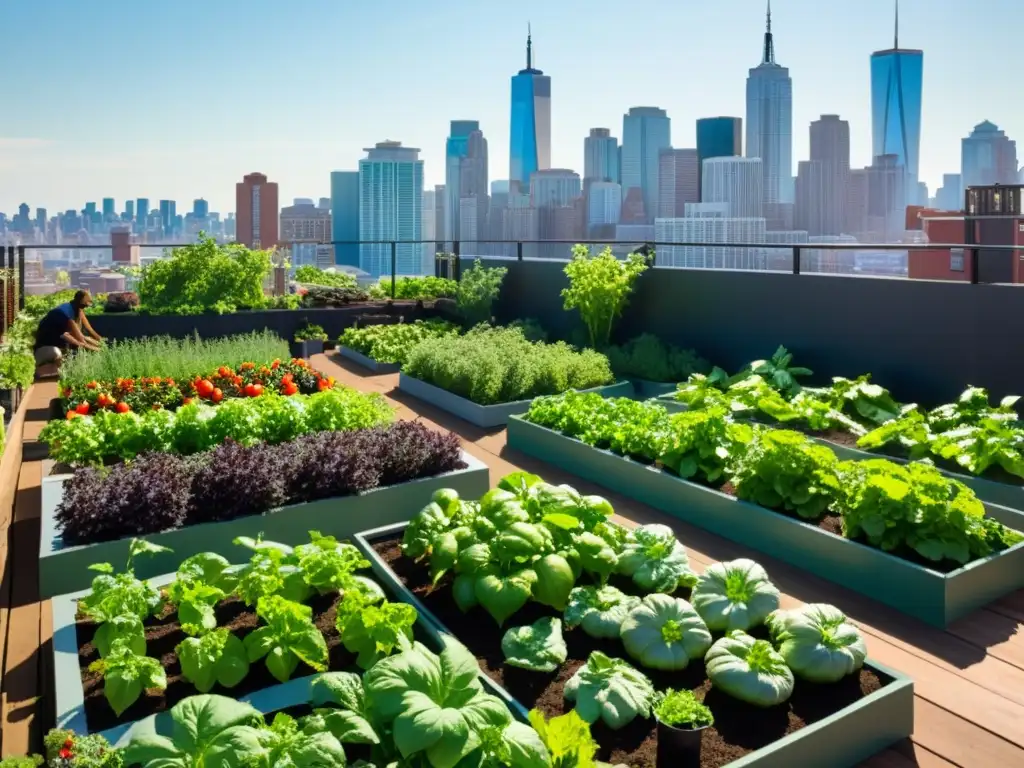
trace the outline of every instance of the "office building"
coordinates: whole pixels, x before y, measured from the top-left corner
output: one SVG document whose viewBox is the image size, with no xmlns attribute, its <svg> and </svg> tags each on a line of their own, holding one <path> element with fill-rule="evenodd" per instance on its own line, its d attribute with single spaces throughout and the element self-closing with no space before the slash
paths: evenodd
<svg viewBox="0 0 1024 768">
<path fill-rule="evenodd" d="M 102 203 L 102 214 L 105 221 L 116 217 L 116 201 L 112 198 L 103 198 Z"/>
<path fill-rule="evenodd" d="M 910 178 L 897 155 L 891 154 L 876 157 L 873 164 L 867 168 L 868 193 L 867 230 L 871 235 L 869 242 L 893 243 L 902 241 L 906 230 L 907 185 Z"/>
<path fill-rule="evenodd" d="M 762 187 L 763 183 L 763 166 L 761 158 L 729 157 L 712 157 L 703 162 L 701 201 L 711 203 L 720 202 L 729 204 L 731 217 L 739 219 L 762 217 L 763 209 Z"/>
<path fill-rule="evenodd" d="M 568 169 L 549 169 L 535 172 L 531 177 L 530 188 L 531 205 L 535 208 L 568 206 L 581 194 L 581 180 L 577 173 Z"/>
<path fill-rule="evenodd" d="M 764 183 L 763 198 L 766 203 L 793 202 L 792 180 L 792 83 L 788 68 L 776 64 L 771 23 L 771 10 L 769 1 L 761 64 L 750 69 L 746 85 L 746 157 L 762 159 Z"/>
<path fill-rule="evenodd" d="M 173 231 L 176 215 L 176 201 L 168 200 L 161 200 L 159 204 L 160 220 L 161 229 L 165 235 L 170 235 Z"/>
<path fill-rule="evenodd" d="M 738 156 L 742 155 L 742 119 L 737 117 L 712 117 L 699 119 L 696 124 L 697 150 L 699 163 L 697 175 L 702 176 L 703 170 L 703 162 L 709 158 L 718 157 Z"/>
<path fill-rule="evenodd" d="M 1016 142 L 1008 138 L 1005 133 L 994 124 L 987 120 L 975 126 L 969 137 L 962 139 L 961 154 L 961 176 L 963 187 L 1002 185 L 1016 185 L 1018 177 Z"/>
<path fill-rule="evenodd" d="M 588 137 L 584 138 L 584 183 L 593 181 L 612 182 L 618 182 L 620 178 L 619 163 L 619 147 L 617 138 L 611 136 L 609 128 L 592 128 Z"/>
<path fill-rule="evenodd" d="M 810 125 L 810 161 L 800 162 L 796 186 L 796 199 L 794 225 L 797 230 L 805 230 L 812 236 L 843 234 L 848 179 L 850 168 L 850 143 L 849 124 L 835 115 L 823 115 Z"/>
<path fill-rule="evenodd" d="M 899 48 L 899 19 L 897 2 L 894 39 L 892 49 L 877 51 L 871 55 L 872 157 L 893 156 L 896 163 L 905 169 L 906 181 L 902 188 L 904 196 L 916 193 L 918 180 L 922 106 L 923 70 L 923 51 Z"/>
<path fill-rule="evenodd" d="M 535 172 L 531 177 L 530 190 L 530 206 L 537 211 L 537 239 L 543 241 L 580 239 L 582 235 L 584 217 L 582 208 L 576 208 L 576 202 L 581 196 L 581 180 L 576 172 L 566 169 L 548 169 Z M 537 256 L 543 258 L 565 258 L 565 245 L 543 243 L 539 248 Z"/>
<path fill-rule="evenodd" d="M 334 245 L 335 262 L 340 266 L 359 268 L 360 200 L 360 175 L 358 171 L 333 171 L 330 176 L 331 190 L 331 239 Z"/>
<path fill-rule="evenodd" d="M 260 173 L 252 173 L 243 177 L 242 181 L 236 184 L 236 241 L 253 249 L 266 249 L 275 247 L 278 243 L 279 221 L 278 183 L 268 181 L 267 177 Z"/>
<path fill-rule="evenodd" d="M 318 201 L 318 207 L 325 210 L 330 210 L 331 206 L 331 197 L 320 197 Z"/>
<path fill-rule="evenodd" d="M 464 208 L 471 222 L 469 226 L 477 233 L 483 229 L 487 220 L 488 182 L 488 146 L 477 121 L 457 120 L 451 122 L 450 135 L 446 142 L 446 181 L 445 185 L 447 198 L 445 227 L 443 233 L 445 239 L 454 241 L 463 239 L 461 224 Z M 472 202 L 463 204 L 468 199 Z"/>
<path fill-rule="evenodd" d="M 146 228 L 147 221 L 149 217 L 149 200 L 146 198 L 137 198 L 135 205 L 135 215 L 138 226 L 137 229 L 144 232 Z"/>
<path fill-rule="evenodd" d="M 962 178 L 960 174 L 943 174 L 943 184 L 936 190 L 935 199 L 935 208 L 942 211 L 962 211 L 964 199 L 963 194 Z"/>
<path fill-rule="evenodd" d="M 130 221 L 134 218 L 135 212 L 135 200 L 125 200 L 125 209 L 122 215 L 122 219 L 126 221 Z"/>
<path fill-rule="evenodd" d="M 551 79 L 540 70 L 533 67 L 532 34 L 528 33 L 526 56 L 526 68 L 511 78 L 510 170 L 508 179 L 520 194 L 528 190 L 531 176 L 536 171 L 550 168 L 551 160 Z"/>
<path fill-rule="evenodd" d="M 391 247 L 387 244 L 374 244 L 373 241 L 398 241 L 395 250 L 395 274 L 410 275 L 420 274 L 422 262 L 421 225 L 423 181 L 423 161 L 419 159 L 419 149 L 404 147 L 398 141 L 385 141 L 365 150 L 368 156 L 359 162 L 359 240 L 365 243 L 360 245 L 360 268 L 375 278 L 392 274 Z"/>
<path fill-rule="evenodd" d="M 587 224 L 588 234 L 603 238 L 606 234 L 596 234 L 596 228 L 605 228 L 616 225 L 619 221 L 622 204 L 622 189 L 619 183 L 608 181 L 595 181 L 590 184 L 588 195 L 587 218 Z"/>
<path fill-rule="evenodd" d="M 845 222 L 844 232 L 858 237 L 867 232 L 869 179 L 867 169 L 851 169 L 848 179 L 844 218 Z"/>
<path fill-rule="evenodd" d="M 436 199 L 436 189 L 425 189 L 422 194 L 421 235 L 423 241 L 420 268 L 420 272 L 425 275 L 435 275 L 435 256 L 438 249 L 436 241 L 438 239 L 436 231 L 437 220 Z"/>
<path fill-rule="evenodd" d="M 744 244 L 760 244 L 765 242 L 766 231 L 764 218 L 753 218 L 721 216 L 722 209 L 690 209 L 691 213 L 700 214 L 679 218 L 658 218 L 654 225 L 654 240 L 658 242 Z M 658 253 L 658 264 L 664 266 L 711 269 L 765 269 L 765 252 L 764 248 L 688 246 L 660 246 Z"/>
<path fill-rule="evenodd" d="M 658 173 L 660 151 L 671 147 L 671 122 L 665 111 L 655 107 L 632 107 L 623 118 L 623 133 L 620 174 L 624 194 L 628 196 L 630 189 L 640 189 L 643 202 L 645 223 L 651 223 L 658 213 L 659 187 Z"/>
<path fill-rule="evenodd" d="M 683 217 L 686 204 L 699 202 L 700 197 L 697 149 L 680 149 L 666 148 L 659 153 L 659 207 L 657 215 L 662 218 Z"/>
<path fill-rule="evenodd" d="M 322 209 L 314 205 L 311 199 L 294 205 L 282 208 L 280 212 L 280 240 L 285 243 L 330 243 L 332 239 L 331 219 L 330 211 Z"/>
<path fill-rule="evenodd" d="M 209 216 L 209 203 L 204 199 L 197 199 L 193 201 L 192 217 L 198 219 L 207 219 Z"/>
</svg>

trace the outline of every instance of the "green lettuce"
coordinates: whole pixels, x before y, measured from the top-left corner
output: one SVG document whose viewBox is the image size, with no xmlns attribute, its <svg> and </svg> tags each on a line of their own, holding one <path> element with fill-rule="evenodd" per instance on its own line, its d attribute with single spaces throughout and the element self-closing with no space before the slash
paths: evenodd
<svg viewBox="0 0 1024 768">
<path fill-rule="evenodd" d="M 562 623 L 558 618 L 544 617 L 529 625 L 511 628 L 504 634 L 501 645 L 506 664 L 534 671 L 545 672 L 552 672 L 567 659 L 568 651 L 562 632 Z"/>
</svg>

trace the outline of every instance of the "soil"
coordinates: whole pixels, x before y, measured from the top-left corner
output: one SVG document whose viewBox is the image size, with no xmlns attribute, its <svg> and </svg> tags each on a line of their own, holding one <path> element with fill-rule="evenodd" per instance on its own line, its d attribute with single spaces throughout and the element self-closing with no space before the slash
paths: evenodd
<svg viewBox="0 0 1024 768">
<path fill-rule="evenodd" d="M 97 625 L 88 621 L 79 621 L 76 625 L 85 714 L 89 731 L 96 732 L 168 709 L 181 700 L 197 693 L 195 687 L 183 677 L 174 648 L 187 637 L 178 623 L 176 611 L 167 608 L 160 616 L 149 619 L 145 625 L 148 656 L 159 659 L 167 674 L 167 688 L 163 690 L 149 689 L 118 718 L 104 696 L 103 676 L 99 673 L 89 671 L 89 665 L 100 658 L 92 641 Z M 344 670 L 354 666 L 355 656 L 345 650 L 335 625 L 337 603 L 341 600 L 338 592 L 314 597 L 305 603 L 312 608 L 314 623 L 323 634 L 329 651 L 329 670 Z M 230 630 L 242 639 L 258 626 L 255 608 L 250 608 L 237 598 L 232 597 L 221 602 L 216 609 L 218 626 Z M 228 690 L 216 684 L 210 692 L 237 698 L 242 695 L 275 685 L 280 682 L 269 673 L 264 662 L 260 660 L 251 666 L 249 673 L 239 685 Z M 315 670 L 300 662 L 291 679 L 315 674 Z"/>
<path fill-rule="evenodd" d="M 563 631 L 568 648 L 568 659 L 551 675 L 506 666 L 499 644 L 506 628 L 530 623 L 543 616 L 559 616 L 555 610 L 530 601 L 505 628 L 499 628 L 491 617 L 480 607 L 463 614 L 451 596 L 449 576 L 431 590 L 428 569 L 401 554 L 399 537 L 374 541 L 374 549 L 442 624 L 477 656 L 481 670 L 528 709 L 535 707 L 549 717 L 563 714 L 573 707 L 564 697 L 564 685 L 595 649 L 614 657 L 628 658 L 620 642 L 593 639 L 578 629 Z M 868 668 L 833 685 L 817 685 L 798 680 L 791 700 L 777 707 L 762 709 L 745 704 L 712 687 L 700 660 L 681 671 L 665 672 L 643 669 L 658 690 L 688 688 L 712 710 L 716 724 L 703 732 L 700 768 L 720 768 L 812 723 L 824 719 L 891 682 L 891 678 Z M 639 718 L 616 732 L 599 723 L 591 727 L 592 734 L 601 747 L 597 758 L 614 764 L 622 763 L 632 768 L 656 768 L 657 728 L 654 718 Z M 631 582 L 616 583 L 619 588 L 629 589 Z M 750 633 L 764 637 L 764 627 Z"/>
</svg>

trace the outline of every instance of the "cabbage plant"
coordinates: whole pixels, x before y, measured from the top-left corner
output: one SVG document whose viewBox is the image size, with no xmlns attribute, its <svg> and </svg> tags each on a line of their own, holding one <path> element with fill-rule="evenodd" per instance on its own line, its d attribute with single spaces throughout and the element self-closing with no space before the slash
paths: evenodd
<svg viewBox="0 0 1024 768">
<path fill-rule="evenodd" d="M 737 699 L 759 707 L 770 707 L 787 701 L 793 693 L 794 676 L 781 655 L 765 640 L 756 640 L 741 630 L 734 630 L 714 643 L 705 655 L 705 664 L 708 677 L 714 686 Z"/>
<path fill-rule="evenodd" d="M 564 687 L 564 698 L 575 702 L 575 710 L 583 720 L 591 724 L 601 720 L 609 727 L 616 730 L 626 726 L 637 717 L 649 717 L 657 694 L 649 678 L 622 659 L 612 658 L 599 651 L 593 651 L 585 664 L 578 669 Z"/>
<path fill-rule="evenodd" d="M 766 617 L 780 605 L 780 592 L 770 581 L 764 568 L 753 560 L 743 558 L 732 561 L 712 564 L 701 575 L 691 595 L 691 603 L 712 632 L 726 632 L 734 630 L 748 630 L 763 623 Z"/>
<path fill-rule="evenodd" d="M 800 678 L 817 683 L 833 683 L 859 670 L 863 665 L 867 656 L 866 644 L 860 632 L 837 607 L 826 604 L 807 604 L 792 610 L 778 610 L 769 615 L 766 622 L 770 630 L 773 642 L 791 670 Z"/>
<path fill-rule="evenodd" d="M 680 670 L 686 668 L 691 660 L 701 658 L 712 644 L 712 637 L 705 623 L 690 604 L 683 599 L 661 594 L 650 594 L 629 612 L 621 626 L 621 638 L 627 652 L 645 667 L 662 670 Z"/>
<path fill-rule="evenodd" d="M 584 632 L 592 637 L 600 639 L 619 639 L 621 625 L 631 609 L 640 603 L 640 598 L 626 594 L 612 586 L 595 587 L 590 585 L 573 589 L 569 597 L 568 605 L 564 613 L 564 621 L 570 628 L 581 626 Z"/>
<path fill-rule="evenodd" d="M 681 586 L 692 586 L 698 579 L 690 568 L 685 548 L 676 538 L 671 528 L 662 524 L 651 524 L 637 527 L 630 532 L 625 541 L 617 569 L 620 574 L 632 577 L 635 584 L 646 592 L 661 592 L 670 594 Z"/>
<path fill-rule="evenodd" d="M 552 672 L 567 659 L 568 651 L 562 632 L 562 622 L 558 618 L 544 617 L 529 625 L 511 628 L 504 634 L 501 645 L 506 664 L 538 672 Z"/>
</svg>

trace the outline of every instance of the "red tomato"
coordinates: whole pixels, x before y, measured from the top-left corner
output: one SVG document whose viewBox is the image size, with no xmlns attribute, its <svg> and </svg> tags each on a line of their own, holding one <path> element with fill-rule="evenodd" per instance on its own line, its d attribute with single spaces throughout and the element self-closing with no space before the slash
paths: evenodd
<svg viewBox="0 0 1024 768">
<path fill-rule="evenodd" d="M 292 382 L 283 382 L 282 389 L 282 393 L 287 396 L 295 395 L 298 391 L 298 386 Z"/>
<path fill-rule="evenodd" d="M 83 402 L 76 405 L 75 411 L 80 415 L 88 415 L 90 411 L 90 407 L 87 402 Z"/>
<path fill-rule="evenodd" d="M 96 381 L 91 381 L 85 386 L 89 389 L 96 389 L 98 385 Z"/>
<path fill-rule="evenodd" d="M 263 391 L 263 385 L 256 383 L 251 383 L 245 386 L 244 391 L 245 395 L 249 397 L 257 397 L 261 395 Z"/>
<path fill-rule="evenodd" d="M 318 384 L 318 391 L 324 391 L 330 388 L 331 386 L 327 380 L 320 378 L 322 379 L 318 379 L 317 386 Z"/>
<path fill-rule="evenodd" d="M 272 364 L 271 368 L 276 370 L 279 367 L 281 363 L 279 359 L 275 359 Z"/>
<path fill-rule="evenodd" d="M 211 400 L 215 403 L 220 402 L 223 398 L 223 394 L 221 388 L 215 388 L 211 396 Z"/>
<path fill-rule="evenodd" d="M 188 405 L 192 403 L 193 399 L 190 397 L 184 397 L 182 403 L 184 405 Z"/>
<path fill-rule="evenodd" d="M 230 369 L 225 366 L 220 366 L 218 369 L 218 374 L 222 377 L 229 377 L 232 373 L 231 369 Z"/>
<path fill-rule="evenodd" d="M 198 395 L 203 398 L 206 398 L 211 396 L 214 390 L 214 385 L 208 379 L 204 379 L 197 382 L 196 389 Z"/>
<path fill-rule="evenodd" d="M 79 417 L 79 414 L 74 410 L 69 410 L 66 415 L 66 419 L 70 420 Z"/>
<path fill-rule="evenodd" d="M 122 401 L 117 403 L 115 407 L 116 412 L 121 414 L 130 412 L 130 406 L 126 403 Z"/>
</svg>

